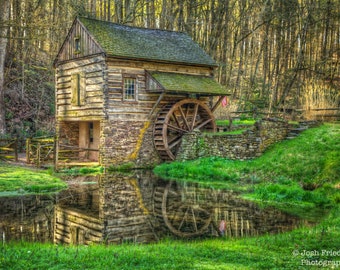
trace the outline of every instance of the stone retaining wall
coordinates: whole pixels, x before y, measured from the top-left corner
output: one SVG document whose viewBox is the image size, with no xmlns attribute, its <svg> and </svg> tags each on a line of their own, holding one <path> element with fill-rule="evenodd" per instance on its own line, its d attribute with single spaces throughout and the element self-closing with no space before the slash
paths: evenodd
<svg viewBox="0 0 340 270">
<path fill-rule="evenodd" d="M 178 161 L 196 159 L 202 157 L 214 156 L 240 160 L 252 159 L 261 155 L 269 146 L 286 138 L 289 130 L 289 124 L 285 121 L 273 119 L 263 119 L 263 120 L 256 122 L 254 126 L 240 134 L 228 134 L 212 133 L 214 134 L 203 133 L 196 131 L 183 135 L 182 143 L 176 158 Z"/>
</svg>

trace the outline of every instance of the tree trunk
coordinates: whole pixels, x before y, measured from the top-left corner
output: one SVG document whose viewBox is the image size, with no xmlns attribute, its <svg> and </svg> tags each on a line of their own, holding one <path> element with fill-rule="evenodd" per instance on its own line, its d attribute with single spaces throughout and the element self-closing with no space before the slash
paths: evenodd
<svg viewBox="0 0 340 270">
<path fill-rule="evenodd" d="M 4 94 L 4 84 L 5 66 L 5 62 L 7 50 L 7 44 L 8 40 L 7 36 L 8 32 L 8 27 L 6 26 L 9 16 L 9 8 L 10 4 L 8 0 L 0 0 L 0 14 L 2 19 L 0 22 L 0 135 L 2 135 L 6 133 L 5 113 Z"/>
</svg>

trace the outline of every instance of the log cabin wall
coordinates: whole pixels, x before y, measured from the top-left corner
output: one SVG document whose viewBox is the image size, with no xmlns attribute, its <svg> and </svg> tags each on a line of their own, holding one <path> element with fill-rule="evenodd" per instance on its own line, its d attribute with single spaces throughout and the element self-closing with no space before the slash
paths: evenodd
<svg viewBox="0 0 340 270">
<path fill-rule="evenodd" d="M 60 64 L 56 69 L 56 91 L 57 121 L 89 121 L 100 120 L 104 117 L 103 110 L 103 98 L 104 87 L 106 86 L 105 79 L 105 58 L 100 55 L 95 56 Z"/>
<path fill-rule="evenodd" d="M 105 71 L 105 58 L 99 54 L 94 56 L 76 60 L 71 62 L 66 62 L 58 66 L 56 70 L 56 119 L 57 125 L 56 129 L 60 144 L 88 148 L 80 144 L 79 136 L 81 136 L 80 127 L 89 122 L 95 123 L 95 133 L 100 132 L 100 125 L 104 117 L 103 102 L 104 98 L 103 94 L 106 86 Z M 98 155 L 95 151 L 90 155 L 96 155 L 92 159 L 98 160 Z M 100 148 L 96 143 L 96 149 Z"/>
</svg>

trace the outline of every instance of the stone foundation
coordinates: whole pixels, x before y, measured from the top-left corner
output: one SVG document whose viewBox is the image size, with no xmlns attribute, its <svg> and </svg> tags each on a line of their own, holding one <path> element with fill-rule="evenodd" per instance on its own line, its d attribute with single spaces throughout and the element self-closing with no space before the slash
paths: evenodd
<svg viewBox="0 0 340 270">
<path fill-rule="evenodd" d="M 101 154 L 101 163 L 106 167 L 113 165 L 131 164 L 135 167 L 148 167 L 160 163 L 158 155 L 153 145 L 152 134 L 152 124 L 147 121 L 107 121 L 102 125 L 103 127 L 101 141 L 101 146 L 100 150 Z"/>
<path fill-rule="evenodd" d="M 255 123 L 253 128 L 245 131 L 241 134 L 237 135 L 213 133 L 215 134 L 202 133 L 197 131 L 184 135 L 180 149 L 175 160 L 190 160 L 205 157 L 214 156 L 240 160 L 252 159 L 261 155 L 269 146 L 286 138 L 289 128 L 288 123 L 284 121 L 278 120 L 265 119 Z"/>
</svg>

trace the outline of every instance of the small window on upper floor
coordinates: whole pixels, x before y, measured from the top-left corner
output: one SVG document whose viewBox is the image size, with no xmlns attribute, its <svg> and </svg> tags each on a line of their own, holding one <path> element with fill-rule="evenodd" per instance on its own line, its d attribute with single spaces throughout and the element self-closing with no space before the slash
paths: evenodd
<svg viewBox="0 0 340 270">
<path fill-rule="evenodd" d="M 131 101 L 135 101 L 136 99 L 137 92 L 137 88 L 136 79 L 134 78 L 124 78 L 123 87 L 123 100 Z"/>
<path fill-rule="evenodd" d="M 81 53 L 81 44 L 80 37 L 75 37 L 74 39 L 74 43 L 75 53 L 77 54 Z"/>
</svg>

